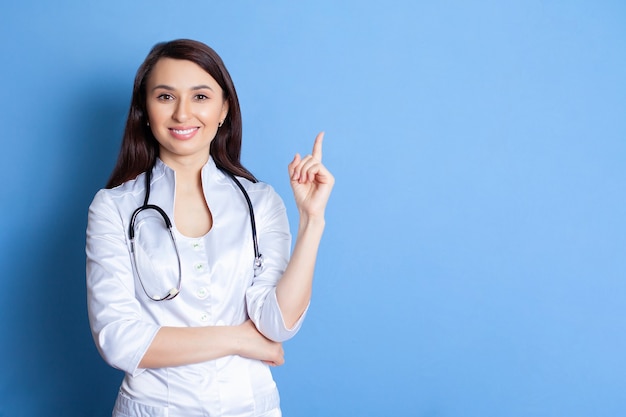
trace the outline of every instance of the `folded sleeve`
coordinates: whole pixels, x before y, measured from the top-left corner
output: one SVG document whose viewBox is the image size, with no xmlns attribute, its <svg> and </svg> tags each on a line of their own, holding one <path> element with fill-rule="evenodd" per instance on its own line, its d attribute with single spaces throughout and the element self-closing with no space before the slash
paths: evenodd
<svg viewBox="0 0 626 417">
<path fill-rule="evenodd" d="M 291 236 L 285 207 L 281 197 L 267 184 L 261 198 L 255 206 L 255 214 L 258 231 L 259 250 L 264 259 L 262 271 L 256 274 L 251 287 L 247 290 L 246 298 L 248 313 L 258 330 L 269 339 L 279 342 L 287 340 L 294 336 L 300 328 L 306 314 L 306 310 L 291 329 L 286 327 L 276 296 L 276 286 L 283 274 L 289 261 L 291 244 Z"/>
<path fill-rule="evenodd" d="M 144 319 L 141 305 L 135 296 L 135 285 L 131 261 L 126 238 L 126 229 L 120 212 L 106 190 L 101 190 L 96 195 L 89 209 L 86 237 L 86 280 L 88 313 L 93 338 L 100 353 L 107 363 L 134 376 L 144 371 L 137 367 L 156 334 L 160 326 Z"/>
</svg>

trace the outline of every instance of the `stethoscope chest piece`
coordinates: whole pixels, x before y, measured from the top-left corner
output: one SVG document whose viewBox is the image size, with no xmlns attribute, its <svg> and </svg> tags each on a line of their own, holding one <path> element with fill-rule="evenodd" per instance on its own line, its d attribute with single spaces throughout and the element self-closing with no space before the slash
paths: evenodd
<svg viewBox="0 0 626 417">
<path fill-rule="evenodd" d="M 253 268 L 254 270 L 254 277 L 258 276 L 263 272 L 264 268 L 264 259 L 262 254 L 258 254 L 258 256 L 255 256 Z"/>
</svg>

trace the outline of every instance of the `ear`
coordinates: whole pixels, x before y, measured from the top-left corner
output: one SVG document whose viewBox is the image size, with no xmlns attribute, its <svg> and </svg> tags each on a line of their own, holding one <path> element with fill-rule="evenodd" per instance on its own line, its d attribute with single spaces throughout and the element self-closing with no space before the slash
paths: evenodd
<svg viewBox="0 0 626 417">
<path fill-rule="evenodd" d="M 225 120 L 227 116 L 229 109 L 229 105 L 228 100 L 223 100 L 223 101 L 220 120 Z"/>
</svg>

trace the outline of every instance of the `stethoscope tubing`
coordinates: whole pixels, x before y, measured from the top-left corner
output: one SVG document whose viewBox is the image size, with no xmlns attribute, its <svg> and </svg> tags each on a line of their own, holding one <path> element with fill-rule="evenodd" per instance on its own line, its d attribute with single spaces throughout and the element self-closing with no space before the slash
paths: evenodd
<svg viewBox="0 0 626 417">
<path fill-rule="evenodd" d="M 148 297 L 154 301 L 159 301 L 170 300 L 176 297 L 180 292 L 182 281 L 182 269 L 180 256 L 174 235 L 172 229 L 172 223 L 169 217 L 161 207 L 153 204 L 148 204 L 150 194 L 152 173 L 152 168 L 145 172 L 145 194 L 143 204 L 132 213 L 128 229 L 130 244 L 130 248 L 133 258 L 133 266 L 138 277 L 143 290 Z M 142 211 L 151 209 L 156 211 L 160 214 L 164 221 L 175 249 L 178 263 L 178 282 L 177 287 L 171 288 L 166 296 L 151 295 L 147 292 L 139 271 L 134 243 L 135 235 L 135 224 L 137 217 Z M 238 187 L 242 193 L 248 206 L 252 236 L 254 253 L 255 257 L 253 267 L 255 276 L 261 272 L 263 267 L 263 256 L 259 251 L 255 217 L 253 206 L 249 196 L 242 184 L 234 175 L 225 169 L 219 168 L 223 173 L 229 176 Z"/>
<path fill-rule="evenodd" d="M 255 256 L 254 267 L 256 273 L 262 266 L 263 260 L 262 256 L 259 252 L 256 225 L 254 211 L 253 206 L 248 194 L 239 180 L 231 173 L 222 169 L 222 172 L 226 173 L 235 183 L 241 191 L 248 205 L 252 236 L 254 252 Z"/>
</svg>

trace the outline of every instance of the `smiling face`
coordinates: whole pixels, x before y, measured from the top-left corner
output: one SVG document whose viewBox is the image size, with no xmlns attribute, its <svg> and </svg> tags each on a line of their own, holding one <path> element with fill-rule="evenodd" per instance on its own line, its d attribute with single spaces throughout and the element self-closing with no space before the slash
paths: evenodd
<svg viewBox="0 0 626 417">
<path fill-rule="evenodd" d="M 154 65 L 146 84 L 146 107 L 151 130 L 159 144 L 160 157 L 167 165 L 186 164 L 203 165 L 208 159 L 211 142 L 215 136 L 221 122 L 225 119 L 228 112 L 228 102 L 224 99 L 222 89 L 212 76 L 192 61 L 162 58 Z"/>
</svg>

